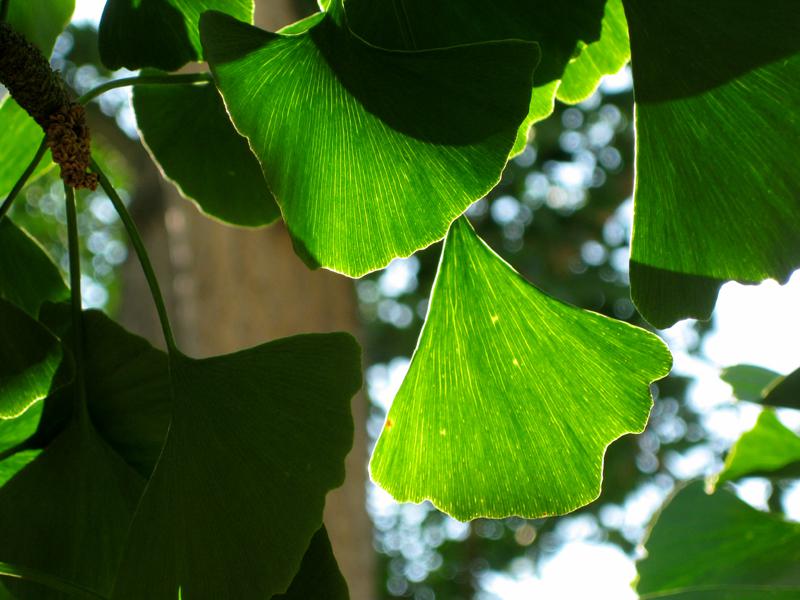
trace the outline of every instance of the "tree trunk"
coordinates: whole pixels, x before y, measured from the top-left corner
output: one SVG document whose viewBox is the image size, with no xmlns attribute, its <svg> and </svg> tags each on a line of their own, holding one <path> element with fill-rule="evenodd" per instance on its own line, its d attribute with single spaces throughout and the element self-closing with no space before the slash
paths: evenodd
<svg viewBox="0 0 800 600">
<path fill-rule="evenodd" d="M 143 175 L 134 194 L 134 210 L 164 290 L 179 345 L 188 355 L 199 357 L 230 352 L 276 338 L 303 332 L 348 331 L 357 333 L 358 327 L 352 281 L 324 270 L 310 271 L 295 255 L 286 229 L 280 222 L 259 230 L 232 228 L 201 215 L 193 204 L 180 197 L 172 184 L 154 181 L 150 173 L 139 171 Z M 365 426 L 368 401 L 360 394 L 352 403 L 355 431 L 354 447 L 347 459 L 347 477 L 344 486 L 327 496 L 325 521 L 339 565 L 348 581 L 352 600 L 368 600 L 374 596 L 374 562 L 371 526 L 365 507 L 367 439 Z M 147 288 L 133 257 L 124 270 L 125 286 L 121 315 L 124 324 L 163 346 Z M 298 18 L 290 0 L 257 1 L 256 24 L 272 31 Z"/>
</svg>

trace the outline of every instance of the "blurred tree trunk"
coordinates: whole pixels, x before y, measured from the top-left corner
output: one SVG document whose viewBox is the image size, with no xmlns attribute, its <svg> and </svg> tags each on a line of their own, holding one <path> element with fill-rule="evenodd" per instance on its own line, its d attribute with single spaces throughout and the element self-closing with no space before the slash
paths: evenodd
<svg viewBox="0 0 800 600">
<path fill-rule="evenodd" d="M 137 158 L 134 165 L 140 175 L 133 197 L 132 209 L 158 273 L 181 348 L 191 356 L 199 357 L 230 352 L 276 338 L 303 332 L 346 331 L 357 332 L 358 325 L 352 281 L 326 271 L 311 271 L 295 256 L 285 227 L 279 222 L 265 229 L 249 230 L 229 227 L 201 215 L 193 204 L 180 197 L 173 185 L 159 180 L 156 169 L 143 166 Z M 347 478 L 343 487 L 329 494 L 326 504 L 325 521 L 339 565 L 347 580 L 353 600 L 368 600 L 374 596 L 374 562 L 371 527 L 365 507 L 366 461 L 366 399 L 360 395 L 352 401 L 355 426 L 354 447 L 347 459 Z M 125 268 L 121 319 L 126 326 L 164 347 L 153 308 L 141 270 L 131 256 Z M 297 19 L 298 15 L 291 0 L 257 1 L 256 24 L 272 31 Z"/>
</svg>

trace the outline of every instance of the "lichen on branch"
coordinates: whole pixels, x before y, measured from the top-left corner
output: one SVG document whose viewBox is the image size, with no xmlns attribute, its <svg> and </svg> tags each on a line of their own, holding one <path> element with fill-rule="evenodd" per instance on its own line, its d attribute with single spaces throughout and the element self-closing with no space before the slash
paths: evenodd
<svg viewBox="0 0 800 600">
<path fill-rule="evenodd" d="M 6 87 L 13 98 L 42 128 L 45 133 L 47 146 L 51 149 L 53 160 L 60 166 L 62 178 L 66 184 L 74 188 L 86 188 L 94 190 L 98 183 L 96 175 L 88 172 L 91 152 L 90 145 L 90 133 L 82 106 L 72 101 L 63 80 L 58 72 L 51 69 L 48 61 L 41 51 L 7 23 L 0 23 L 0 82 Z"/>
</svg>

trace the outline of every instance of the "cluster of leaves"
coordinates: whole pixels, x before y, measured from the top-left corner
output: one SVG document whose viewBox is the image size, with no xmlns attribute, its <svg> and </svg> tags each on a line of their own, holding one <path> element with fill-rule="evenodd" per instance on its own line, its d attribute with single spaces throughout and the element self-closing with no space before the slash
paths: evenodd
<svg viewBox="0 0 800 600">
<path fill-rule="evenodd" d="M 646 319 L 660 327 L 687 316 L 708 316 L 722 281 L 784 278 L 800 263 L 798 173 L 790 158 L 800 125 L 791 109 L 800 98 L 797 11 L 790 0 L 649 3 L 645 0 L 438 2 L 331 0 L 318 13 L 275 34 L 252 27 L 252 0 L 108 0 L 100 27 L 99 54 L 108 68 L 145 69 L 134 82 L 134 106 L 144 142 L 165 174 L 206 213 L 235 225 L 261 226 L 282 218 L 306 264 L 360 277 L 447 236 L 416 352 L 370 461 L 372 478 L 401 502 L 429 500 L 456 518 L 562 515 L 598 497 L 604 451 L 621 434 L 643 431 L 652 405 L 648 384 L 668 374 L 671 359 L 663 342 L 643 329 L 557 301 L 526 281 L 488 246 L 461 214 L 496 185 L 510 156 L 523 151 L 530 125 L 552 113 L 554 98 L 575 103 L 589 96 L 603 75 L 632 60 L 636 99 L 637 165 L 631 275 L 633 300 Z M 347 334 L 296 336 L 224 356 L 195 361 L 179 352 L 152 269 L 123 203 L 96 161 L 92 168 L 128 230 L 151 287 L 168 345 L 163 354 L 97 312 L 81 311 L 77 221 L 72 190 L 66 190 L 71 284 L 69 291 L 43 250 L 7 218 L 0 225 L 0 323 L 0 435 L 5 483 L 0 490 L 0 571 L 22 578 L 5 585 L 13 596 L 52 597 L 52 591 L 117 598 L 346 596 L 321 523 L 325 493 L 340 484 L 353 432 L 348 401 L 360 386 L 359 348 Z M 0 109 L 4 135 L 0 172 L 5 212 L 28 178 L 41 172 L 41 131 L 11 98 Z M 659 580 L 642 564 L 641 592 L 707 594 L 708 586 L 762 585 L 724 569 L 671 579 L 670 548 L 684 548 L 684 540 L 659 542 L 657 525 L 651 537 Z M 40 13 L 28 3 L 4 0 L 8 22 L 48 52 L 72 11 L 72 0 Z M 212 75 L 166 74 L 203 57 Z M 766 126 L 777 132 L 766 146 L 756 141 Z M 751 51 L 741 60 L 730 60 L 739 44 Z M 88 92 L 81 102 L 123 82 Z"/>
</svg>

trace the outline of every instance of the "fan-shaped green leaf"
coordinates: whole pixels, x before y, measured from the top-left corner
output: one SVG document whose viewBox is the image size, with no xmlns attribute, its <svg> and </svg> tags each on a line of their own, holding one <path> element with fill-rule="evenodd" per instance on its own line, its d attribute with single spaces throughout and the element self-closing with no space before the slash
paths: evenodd
<svg viewBox="0 0 800 600">
<path fill-rule="evenodd" d="M 200 60 L 202 56 L 198 30 L 199 15 L 208 10 L 216 10 L 230 14 L 241 20 L 253 22 L 253 0 L 107 0 L 99 28 L 99 48 L 102 61 L 110 69 L 127 68 L 133 70 L 145 67 L 151 67 L 169 71 L 176 70 L 188 62 Z"/>
<path fill-rule="evenodd" d="M 175 406 L 165 447 L 138 508 L 113 598 L 168 600 L 204 598 L 264 598 L 287 591 L 314 533 L 320 528 L 325 494 L 344 480 L 344 459 L 352 443 L 352 421 L 349 408 L 350 399 L 360 385 L 359 350 L 351 336 L 341 334 L 299 336 L 276 341 L 230 355 L 198 360 L 176 355 L 170 359 Z"/>
<path fill-rule="evenodd" d="M 26 38 L 40 49 L 45 56 L 50 57 L 56 39 L 68 25 L 74 10 L 75 0 L 49 0 L 45 2 L 27 1 L 10 1 L 7 20 L 10 25 L 23 34 Z"/>
<path fill-rule="evenodd" d="M 800 11 L 795 0 L 726 0 L 654 2 L 647 0 L 624 0 L 630 30 L 636 105 L 637 158 L 631 276 L 633 298 L 643 316 L 661 328 L 685 317 L 709 318 L 720 285 L 726 280 L 756 282 L 769 277 L 784 280 L 800 263 L 800 175 L 793 157 L 800 134 L 800 121 L 789 107 L 800 106 Z"/>
<path fill-rule="evenodd" d="M 763 475 L 778 471 L 800 460 L 800 437 L 781 423 L 772 410 L 764 410 L 760 415 L 756 425 L 749 431 L 743 434 L 731 449 L 726 458 L 723 470 L 712 479 L 711 486 L 718 486 L 727 481 L 733 481 L 742 477 Z"/>
<path fill-rule="evenodd" d="M 500 517 L 511 515 L 537 517 L 568 512 L 593 500 L 599 495 L 603 457 L 607 445 L 625 433 L 643 431 L 652 403 L 647 384 L 667 374 L 671 360 L 665 345 L 650 333 L 592 312 L 584 311 L 552 299 L 527 282 L 477 237 L 463 218 L 454 224 L 448 236 L 432 295 L 429 313 L 408 373 L 392 406 L 371 461 L 371 477 L 399 501 L 429 501 L 461 521 L 481 516 Z"/>
<path fill-rule="evenodd" d="M 0 223 L 0 297 L 13 303 L 33 317 L 37 317 L 42 303 L 46 301 L 61 301 L 68 297 L 69 292 L 58 269 L 41 246 L 25 232 L 16 226 L 9 218 L 5 218 Z"/>
<path fill-rule="evenodd" d="M 0 491 L 0 561 L 53 576 L 105 595 L 109 593 L 135 506 L 144 484 L 143 480 L 97 436 L 86 418 L 72 420 L 71 425 L 43 452 L 14 476 Z M 15 596 L 33 600 L 71 598 L 71 594 L 58 592 L 22 581 L 3 582 Z"/>
<path fill-rule="evenodd" d="M 0 200 L 5 198 L 36 154 L 38 148 L 44 137 L 43 129 L 12 99 L 8 98 L 0 107 Z M 38 167 L 29 180 L 30 182 L 43 174 L 54 165 L 48 155 L 40 162 Z"/>
<path fill-rule="evenodd" d="M 538 52 L 533 44 L 522 42 L 491 43 L 419 52 L 389 52 L 366 45 L 326 14 L 316 18 L 306 32 L 296 35 L 271 34 L 216 13 L 207 13 L 200 24 L 205 52 L 236 128 L 247 136 L 280 207 L 299 253 L 308 261 L 355 277 L 384 266 L 394 257 L 408 255 L 444 236 L 451 221 L 497 182 L 527 110 Z"/>
<path fill-rule="evenodd" d="M 0 299 L 0 369 L 0 419 L 12 419 L 22 414 L 34 403 L 45 398 L 50 390 L 54 376 L 60 364 L 62 355 L 60 341 L 45 328 L 21 309 L 6 300 Z"/>
<path fill-rule="evenodd" d="M 258 226 L 267 224 L 280 217 L 280 212 L 266 184 L 258 162 L 251 152 L 246 139 L 238 134 L 231 123 L 222 101 L 215 87 L 210 84 L 197 85 L 165 85 L 135 86 L 133 102 L 139 127 L 151 156 L 187 198 L 193 199 L 205 213 L 230 223 L 245 226 Z"/>
<path fill-rule="evenodd" d="M 636 587 L 642 599 L 669 598 L 684 600 L 754 600 L 764 598 L 787 600 L 800 595 L 800 571 L 797 567 L 800 556 L 800 525 L 782 520 L 778 515 L 763 513 L 752 508 L 724 489 L 710 495 L 704 494 L 702 482 L 694 482 L 674 495 L 656 518 L 645 543 L 646 557 L 637 564 L 639 577 Z"/>
</svg>

